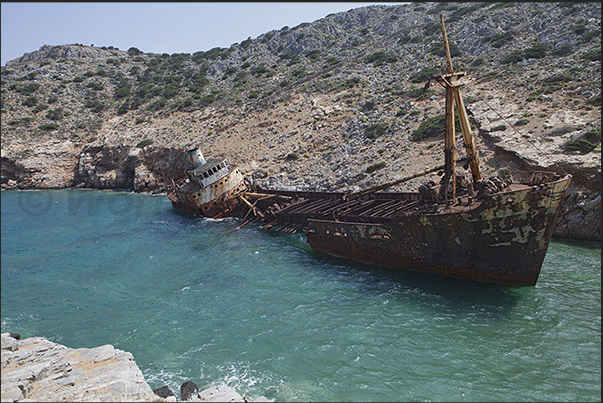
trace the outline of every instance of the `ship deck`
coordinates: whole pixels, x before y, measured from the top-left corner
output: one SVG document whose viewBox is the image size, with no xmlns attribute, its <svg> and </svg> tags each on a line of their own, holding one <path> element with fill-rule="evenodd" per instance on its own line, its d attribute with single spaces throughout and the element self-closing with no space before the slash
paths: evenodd
<svg viewBox="0 0 603 403">
<path fill-rule="evenodd" d="M 335 192 L 283 191 L 260 190 L 260 193 L 273 193 L 263 201 L 264 207 L 259 209 L 265 212 L 265 208 L 275 202 L 280 203 L 272 218 L 262 217 L 266 227 L 282 226 L 286 228 L 301 228 L 311 219 L 365 223 L 384 223 L 413 214 L 451 214 L 473 210 L 482 204 L 482 199 L 464 194 L 458 196 L 455 203 L 449 204 L 421 199 L 420 193 L 414 192 L 378 192 L 354 199 L 346 199 L 345 193 Z M 507 190 L 512 192 L 530 187 L 524 184 L 512 184 Z"/>
</svg>

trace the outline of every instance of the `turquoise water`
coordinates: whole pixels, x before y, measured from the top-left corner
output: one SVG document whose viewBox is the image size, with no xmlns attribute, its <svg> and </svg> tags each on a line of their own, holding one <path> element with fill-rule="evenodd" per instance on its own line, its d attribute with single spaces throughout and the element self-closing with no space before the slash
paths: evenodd
<svg viewBox="0 0 603 403">
<path fill-rule="evenodd" d="M 346 261 L 315 252 L 306 244 L 304 234 L 289 235 L 260 231 L 256 225 L 238 229 L 238 219 L 210 220 L 188 218 L 175 213 L 166 197 L 104 191 L 60 190 L 27 192 L 5 191 L 1 193 L 1 316 L 2 332 L 18 332 L 24 337 L 41 336 L 73 348 L 90 348 L 107 344 L 132 353 L 152 389 L 167 385 L 177 394 L 183 381 L 192 380 L 201 387 L 224 382 L 245 396 L 292 401 L 601 401 L 601 250 L 599 245 L 552 241 L 536 287 L 503 287 L 414 273 L 401 273 Z"/>
</svg>

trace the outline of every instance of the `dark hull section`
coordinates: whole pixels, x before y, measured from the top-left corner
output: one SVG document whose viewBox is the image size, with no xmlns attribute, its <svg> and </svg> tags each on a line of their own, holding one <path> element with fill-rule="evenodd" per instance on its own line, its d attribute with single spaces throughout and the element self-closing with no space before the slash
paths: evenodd
<svg viewBox="0 0 603 403">
<path fill-rule="evenodd" d="M 168 195 L 173 207 L 182 214 L 199 217 L 214 218 L 239 217 L 246 212 L 246 206 L 239 200 L 238 196 L 222 199 L 220 199 L 198 208 L 181 202 L 178 198 L 172 195 Z"/>
<path fill-rule="evenodd" d="M 330 254 L 366 263 L 389 267 L 434 273 L 454 277 L 507 285 L 535 285 L 550 241 L 558 208 L 569 183 L 569 178 L 537 187 L 529 187 L 522 190 L 496 194 L 486 197 L 476 208 L 463 211 L 437 214 L 410 215 L 393 219 L 383 223 L 367 223 L 312 219 L 307 220 L 307 241 L 314 249 Z"/>
</svg>

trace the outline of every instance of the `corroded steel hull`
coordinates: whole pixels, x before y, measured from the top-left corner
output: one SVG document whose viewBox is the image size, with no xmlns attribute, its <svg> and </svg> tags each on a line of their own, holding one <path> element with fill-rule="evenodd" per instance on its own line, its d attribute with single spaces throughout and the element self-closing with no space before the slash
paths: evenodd
<svg viewBox="0 0 603 403">
<path fill-rule="evenodd" d="M 316 250 L 370 264 L 439 274 L 454 277 L 499 284 L 523 286 L 535 285 L 551 238 L 560 203 L 570 182 L 570 176 L 561 180 L 486 196 L 476 207 L 458 211 L 429 214 L 408 215 L 380 223 L 339 221 L 311 218 L 307 220 L 307 242 Z"/>
</svg>

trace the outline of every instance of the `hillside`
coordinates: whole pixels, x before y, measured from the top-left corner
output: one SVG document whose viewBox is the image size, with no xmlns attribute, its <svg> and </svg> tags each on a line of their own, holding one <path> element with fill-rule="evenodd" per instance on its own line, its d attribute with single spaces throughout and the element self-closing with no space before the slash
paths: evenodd
<svg viewBox="0 0 603 403">
<path fill-rule="evenodd" d="M 575 175 L 555 234 L 572 238 L 600 240 L 601 149 L 600 144 L 601 110 L 600 3 L 414 3 L 406 5 L 364 7 L 329 15 L 317 21 L 274 30 L 230 46 L 187 54 L 150 54 L 135 47 L 122 51 L 111 46 L 93 47 L 80 44 L 44 46 L 2 66 L 1 115 L 2 189 L 72 187 L 117 188 L 159 192 L 165 190 L 165 184 L 184 175 L 183 151 L 201 145 L 205 157 L 226 156 L 252 179 L 268 187 L 322 190 L 357 190 L 443 164 L 443 133 L 444 91 L 431 77 L 441 73 L 445 62 L 438 16 L 444 15 L 456 70 L 467 71 L 463 93 L 473 122 L 480 159 L 486 177 L 506 167 L 515 175 L 528 168 L 565 171 Z M 406 183 L 401 189 L 416 189 L 426 177 Z"/>
</svg>

